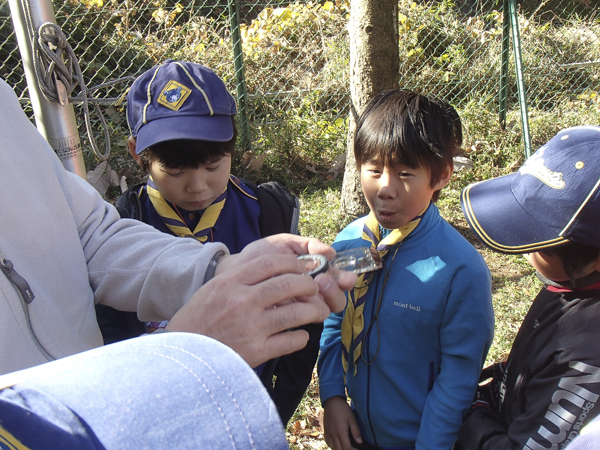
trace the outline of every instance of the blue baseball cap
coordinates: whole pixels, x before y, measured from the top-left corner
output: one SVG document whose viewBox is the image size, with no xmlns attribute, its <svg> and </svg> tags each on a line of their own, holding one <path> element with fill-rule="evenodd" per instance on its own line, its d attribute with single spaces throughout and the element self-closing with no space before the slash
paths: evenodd
<svg viewBox="0 0 600 450">
<path fill-rule="evenodd" d="M 225 142 L 231 140 L 234 132 L 231 117 L 237 113 L 235 100 L 228 91 L 224 83 L 210 68 L 194 63 L 168 60 L 147 71 L 135 80 L 127 95 L 126 115 L 131 134 L 136 140 L 136 154 L 160 142 L 183 139 Z"/>
<path fill-rule="evenodd" d="M 461 206 L 469 225 L 483 243 L 498 252 L 512 254 L 530 253 L 557 247 L 572 241 L 600 248 L 600 126 L 578 126 L 563 130 L 533 154 L 516 173 L 470 185 L 461 193 Z"/>
</svg>

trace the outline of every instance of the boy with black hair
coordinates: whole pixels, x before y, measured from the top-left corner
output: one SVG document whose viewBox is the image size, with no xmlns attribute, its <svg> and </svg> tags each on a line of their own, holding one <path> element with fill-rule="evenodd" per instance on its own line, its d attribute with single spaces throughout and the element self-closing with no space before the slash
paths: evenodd
<svg viewBox="0 0 600 450">
<path fill-rule="evenodd" d="M 354 150 L 364 193 L 371 213 L 347 226 L 337 237 L 333 247 L 338 251 L 368 246 L 381 257 L 383 268 L 359 277 L 354 289 L 348 293 L 348 303 L 343 313 L 332 314 L 325 322 L 318 365 L 326 442 L 334 449 L 450 449 L 457 437 L 460 426 L 476 389 L 478 378 L 492 340 L 494 320 L 491 299 L 491 277 L 483 258 L 455 229 L 442 219 L 434 203 L 440 191 L 451 179 L 454 158 L 462 143 L 461 121 L 455 110 L 445 102 L 404 90 L 393 90 L 382 93 L 370 101 L 357 123 Z M 346 392 L 353 404 L 348 406 Z"/>
<path fill-rule="evenodd" d="M 201 242 L 222 242 L 232 253 L 238 252 L 252 242 L 269 235 L 284 232 L 298 234 L 298 199 L 277 183 L 273 182 L 257 186 L 240 180 L 230 173 L 237 133 L 235 124 L 236 104 L 222 80 L 211 69 L 198 64 L 169 60 L 152 68 L 135 80 L 127 95 L 127 118 L 131 133 L 128 143 L 131 155 L 149 176 L 147 183 L 132 187 L 117 200 L 116 207 L 122 217 L 143 221 L 168 234 L 196 239 Z M 312 324 L 303 327 L 310 335 L 309 343 L 304 350 L 269 361 L 255 370 L 271 394 L 284 423 L 291 417 L 310 382 L 318 351 L 318 341 L 323 324 Z M 135 314 L 97 306 L 97 317 L 106 344 L 166 327 L 167 322 L 141 323 Z"/>
<path fill-rule="evenodd" d="M 459 444 L 462 449 L 564 449 L 599 412 L 597 402 L 600 397 L 600 325 L 600 126 L 578 126 L 561 131 L 527 160 L 517 173 L 481 182 L 467 187 L 461 195 L 462 208 L 471 228 L 486 246 L 499 253 L 522 254 L 535 269 L 544 286 L 533 302 L 518 332 L 507 360 L 486 368 L 481 374 L 482 383 L 460 433 Z"/>
</svg>

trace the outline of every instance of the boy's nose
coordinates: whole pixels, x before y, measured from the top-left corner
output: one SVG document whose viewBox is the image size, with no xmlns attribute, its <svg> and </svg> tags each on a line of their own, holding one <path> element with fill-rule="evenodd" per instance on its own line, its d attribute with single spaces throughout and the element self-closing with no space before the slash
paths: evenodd
<svg viewBox="0 0 600 450">
<path fill-rule="evenodd" d="M 378 192 L 378 197 L 382 199 L 388 199 L 395 198 L 395 191 L 388 185 L 384 185 L 386 186 L 381 186 Z"/>
<path fill-rule="evenodd" d="M 381 176 L 379 180 L 379 184 L 378 197 L 384 199 L 394 198 L 396 194 L 395 189 L 391 186 L 390 179 L 390 175 L 384 172 Z"/>
<path fill-rule="evenodd" d="M 194 193 L 197 192 L 201 192 L 205 190 L 207 185 L 206 181 L 203 177 L 199 177 L 197 176 L 195 177 L 194 177 L 188 182 L 187 187 L 188 192 Z"/>
</svg>

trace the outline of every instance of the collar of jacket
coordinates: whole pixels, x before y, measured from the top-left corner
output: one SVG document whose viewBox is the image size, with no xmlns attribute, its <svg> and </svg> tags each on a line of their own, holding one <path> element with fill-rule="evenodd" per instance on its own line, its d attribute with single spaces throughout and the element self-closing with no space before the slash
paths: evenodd
<svg viewBox="0 0 600 450">
<path fill-rule="evenodd" d="M 536 272 L 536 275 L 540 281 L 542 281 L 548 290 L 554 292 L 570 292 L 578 290 L 587 290 L 600 289 L 600 272 L 595 271 L 584 277 L 577 279 L 574 284 L 569 281 L 560 281 L 560 282 L 551 280 Z"/>
</svg>

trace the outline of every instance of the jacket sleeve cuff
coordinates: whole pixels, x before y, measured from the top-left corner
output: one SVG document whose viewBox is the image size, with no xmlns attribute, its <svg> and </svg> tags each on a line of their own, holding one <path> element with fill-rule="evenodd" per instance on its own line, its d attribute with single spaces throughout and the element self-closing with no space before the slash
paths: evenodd
<svg viewBox="0 0 600 450">
<path fill-rule="evenodd" d="M 470 450 L 481 449 L 487 441 L 497 436 L 506 435 L 507 431 L 497 415 L 489 409 L 482 409 L 475 410 L 464 422 L 459 432 L 459 437 L 458 441 L 460 445 L 460 450 Z"/>
<path fill-rule="evenodd" d="M 340 386 L 336 384 L 320 384 L 319 389 L 320 399 L 322 404 L 331 397 L 338 396 L 345 398 L 347 397 L 346 394 L 345 386 L 343 385 Z"/>
</svg>

